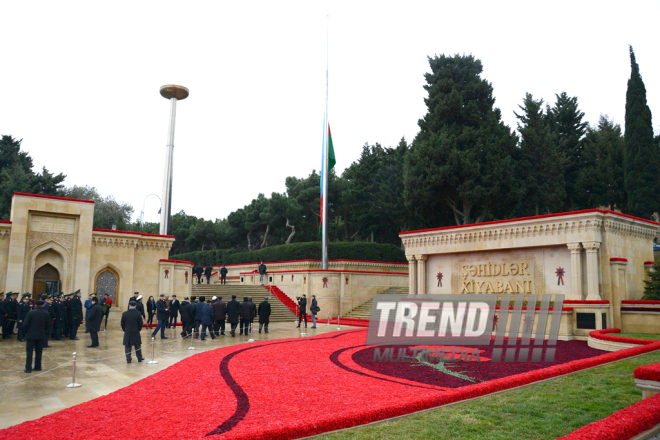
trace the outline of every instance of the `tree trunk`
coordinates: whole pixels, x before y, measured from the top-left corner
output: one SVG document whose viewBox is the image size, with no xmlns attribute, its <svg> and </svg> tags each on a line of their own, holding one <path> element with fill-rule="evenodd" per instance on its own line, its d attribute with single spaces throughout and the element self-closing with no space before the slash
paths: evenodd
<svg viewBox="0 0 660 440">
<path fill-rule="evenodd" d="M 288 217 L 286 223 L 285 227 L 288 227 L 292 229 L 292 231 L 288 237 L 285 243 L 285 244 L 289 244 L 290 243 L 292 238 L 295 234 L 295 226 L 290 224 Z"/>
<path fill-rule="evenodd" d="M 265 232 L 263 241 L 260 246 L 261 250 L 262 249 L 267 246 L 267 241 L 270 225 L 267 225 L 267 228 Z"/>
<path fill-rule="evenodd" d="M 358 234 L 360 231 L 359 227 L 358 229 L 350 238 L 350 240 L 356 239 L 355 238 Z"/>
<path fill-rule="evenodd" d="M 250 253 L 253 249 L 250 238 L 250 233 L 247 234 L 248 247 L 248 251 L 250 251 Z"/>
<path fill-rule="evenodd" d="M 374 243 L 374 234 L 372 229 L 371 234 L 371 243 Z"/>
</svg>

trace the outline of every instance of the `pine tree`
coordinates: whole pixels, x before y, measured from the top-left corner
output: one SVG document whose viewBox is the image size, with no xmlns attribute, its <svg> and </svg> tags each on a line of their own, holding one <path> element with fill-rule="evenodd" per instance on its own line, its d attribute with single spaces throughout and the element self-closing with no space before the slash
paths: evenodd
<svg viewBox="0 0 660 440">
<path fill-rule="evenodd" d="M 644 280 L 645 286 L 643 300 L 660 300 L 660 263 L 655 262 L 654 266 L 650 269 L 649 274 L 649 280 Z"/>
<path fill-rule="evenodd" d="M 516 137 L 502 121 L 499 109 L 495 108 L 492 85 L 480 76 L 482 72 L 482 62 L 471 56 L 441 56 L 429 58 L 431 72 L 426 74 L 428 97 L 425 101 L 429 112 L 418 122 L 420 129 L 406 157 L 404 168 L 404 185 L 407 208 L 418 218 L 430 218 L 435 221 L 449 208 L 457 224 L 466 224 L 486 219 L 492 216 L 503 217 L 511 211 L 511 205 L 519 199 L 520 189 L 515 171 Z"/>
<path fill-rule="evenodd" d="M 646 90 L 639 69 L 632 46 L 630 46 L 631 72 L 626 95 L 624 172 L 624 183 L 627 196 L 627 212 L 632 215 L 647 218 L 651 218 L 654 212 L 659 212 L 659 199 L 660 184 L 658 178 L 660 171 L 660 158 L 658 149 L 654 144 L 651 113 L 646 100 Z"/>
<path fill-rule="evenodd" d="M 522 113 L 514 113 L 519 120 L 518 129 L 520 136 L 520 167 L 526 171 L 523 176 L 525 187 L 524 205 L 528 208 L 522 210 L 523 215 L 528 214 L 538 215 L 542 213 L 559 212 L 563 207 L 565 196 L 563 169 L 565 165 L 564 160 L 558 149 L 555 136 L 542 109 L 543 100 L 534 100 L 532 95 L 527 93 L 521 107 Z"/>
</svg>

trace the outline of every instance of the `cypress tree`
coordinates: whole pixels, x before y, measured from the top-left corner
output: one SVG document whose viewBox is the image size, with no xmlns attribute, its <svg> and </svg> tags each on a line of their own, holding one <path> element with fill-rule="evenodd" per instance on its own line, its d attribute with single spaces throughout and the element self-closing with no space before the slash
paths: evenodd
<svg viewBox="0 0 660 440">
<path fill-rule="evenodd" d="M 658 200 L 660 187 L 658 177 L 660 170 L 660 159 L 657 148 L 654 143 L 651 112 L 647 104 L 645 86 L 642 79 L 632 46 L 630 46 L 631 76 L 628 82 L 626 97 L 625 129 L 624 138 L 625 145 L 624 160 L 624 184 L 627 195 L 627 212 L 632 215 L 649 218 L 658 210 L 659 205 Z"/>
<path fill-rule="evenodd" d="M 657 261 L 649 272 L 649 280 L 644 280 L 645 288 L 643 298 L 645 300 L 660 300 L 660 265 Z"/>
</svg>

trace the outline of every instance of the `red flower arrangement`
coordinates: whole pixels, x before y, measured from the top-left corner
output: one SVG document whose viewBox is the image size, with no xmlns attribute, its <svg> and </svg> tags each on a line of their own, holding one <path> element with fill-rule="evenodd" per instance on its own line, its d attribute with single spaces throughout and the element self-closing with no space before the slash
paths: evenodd
<svg viewBox="0 0 660 440">
<path fill-rule="evenodd" d="M 637 367 L 634 371 L 634 379 L 654 381 L 660 382 L 660 362 L 655 364 L 648 365 Z"/>
<path fill-rule="evenodd" d="M 624 300 L 623 299 L 622 304 L 660 304 L 660 300 Z"/>
<path fill-rule="evenodd" d="M 610 304 L 609 300 L 564 300 L 564 304 L 574 304 L 572 305 L 581 304 L 587 305 L 592 304 Z"/>
<path fill-rule="evenodd" d="M 220 348 L 194 355 L 125 388 L 82 404 L 0 431 L 0 439 L 117 439 L 135 438 L 152 439 L 208 438 L 229 439 L 292 439 L 367 423 L 484 395 L 659 349 L 660 342 L 601 355 L 581 341 L 558 341 L 556 363 L 500 363 L 462 362 L 459 369 L 468 368 L 473 382 L 442 373 L 434 374 L 431 367 L 400 363 L 397 371 L 387 370 L 387 366 L 370 362 L 365 330 L 351 330 L 312 337 L 258 342 Z M 132 423 L 114 423 L 111 430 L 101 428 L 110 420 L 124 419 L 126 414 L 140 414 L 140 430 Z M 174 402 L 178 416 L 157 404 L 145 404 L 145 395 L 152 402 Z M 313 377 L 313 386 L 299 387 L 300 377 Z M 255 374 L 254 370 L 244 368 L 248 363 L 269 374 Z M 477 347 L 485 352 L 482 361 L 488 357 L 488 347 Z M 297 387 L 301 391 L 294 396 L 290 392 Z"/>
<path fill-rule="evenodd" d="M 647 345 L 652 344 L 659 341 L 649 340 L 628 338 L 624 337 L 612 336 L 609 334 L 614 333 L 619 333 L 622 331 L 619 329 L 604 329 L 602 330 L 596 330 L 590 332 L 589 336 L 595 339 L 622 343 L 642 345 Z"/>
</svg>

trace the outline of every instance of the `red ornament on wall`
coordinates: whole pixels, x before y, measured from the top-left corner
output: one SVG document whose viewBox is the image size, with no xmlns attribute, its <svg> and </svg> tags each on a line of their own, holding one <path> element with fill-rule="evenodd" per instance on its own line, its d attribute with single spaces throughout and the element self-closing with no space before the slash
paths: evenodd
<svg viewBox="0 0 660 440">
<path fill-rule="evenodd" d="M 169 270 L 167 269 L 165 269 L 164 274 L 165 276 L 163 277 L 167 279 L 169 274 Z"/>
<path fill-rule="evenodd" d="M 558 278 L 558 284 L 556 285 L 564 285 L 564 281 L 563 278 L 565 274 L 565 270 L 563 268 L 559 267 L 556 271 L 555 273 Z"/>
<path fill-rule="evenodd" d="M 292 283 L 294 280 L 294 276 L 292 273 L 291 278 Z"/>
<path fill-rule="evenodd" d="M 442 287 L 442 282 L 443 276 L 442 272 L 438 272 L 436 276 L 436 277 L 438 281 L 438 287 Z"/>
<path fill-rule="evenodd" d="M 348 285 L 349 279 L 347 276 L 345 279 L 345 284 Z"/>
<path fill-rule="evenodd" d="M 185 271 L 185 284 L 188 284 L 188 275 L 189 275 L 188 271 Z"/>
<path fill-rule="evenodd" d="M 329 277 L 323 277 L 322 280 L 323 284 L 323 288 L 327 288 L 328 278 Z"/>
<path fill-rule="evenodd" d="M 283 275 L 281 275 L 281 282 L 283 282 Z"/>
<path fill-rule="evenodd" d="M 304 278 L 304 284 L 306 284 L 306 275 Z"/>
</svg>

